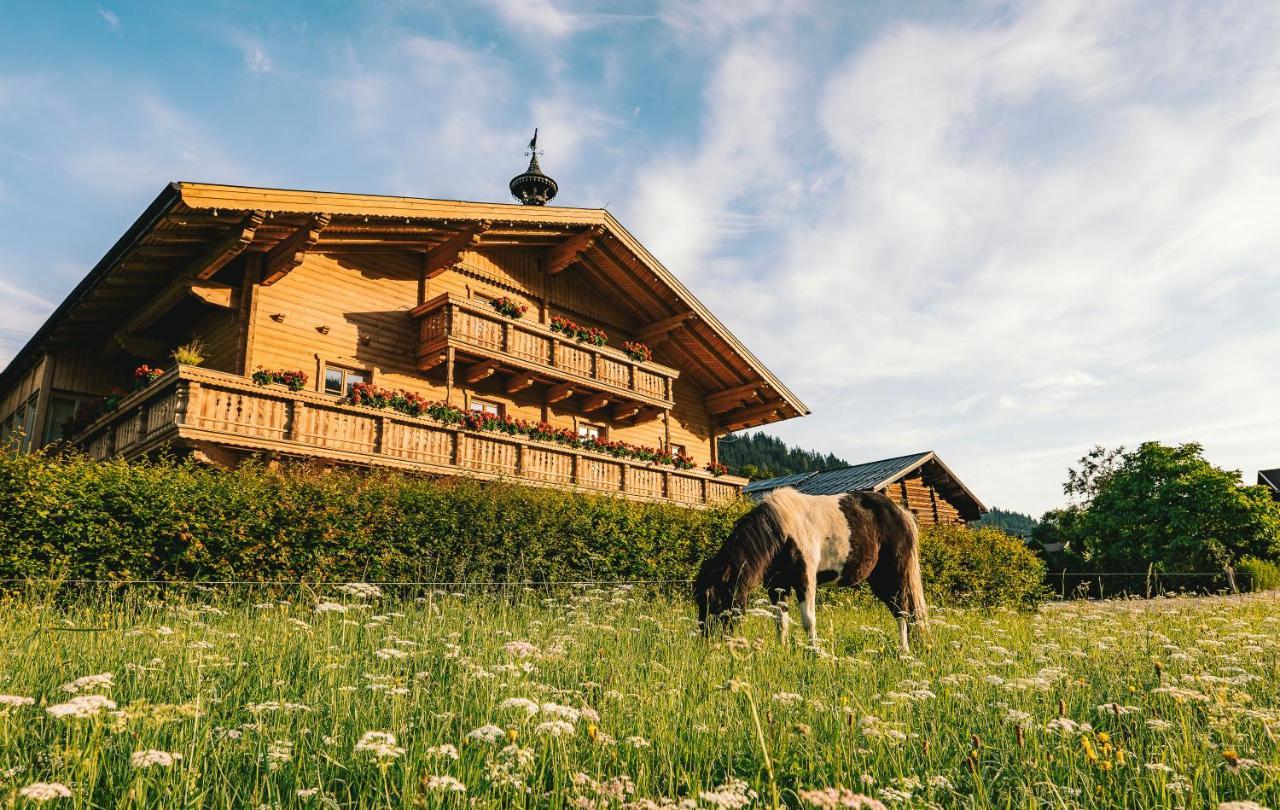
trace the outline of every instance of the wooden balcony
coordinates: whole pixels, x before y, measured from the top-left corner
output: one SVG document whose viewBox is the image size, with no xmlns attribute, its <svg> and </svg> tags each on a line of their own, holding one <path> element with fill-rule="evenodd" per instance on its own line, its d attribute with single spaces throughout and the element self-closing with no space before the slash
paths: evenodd
<svg viewBox="0 0 1280 810">
<path fill-rule="evenodd" d="M 391 467 L 440 475 L 458 475 L 612 494 L 633 499 L 702 506 L 737 497 L 747 480 L 729 476 L 715 477 L 701 470 L 680 470 L 558 445 L 498 434 L 464 430 L 386 410 L 374 410 L 338 403 L 333 397 L 310 391 L 290 391 L 281 386 L 259 387 L 245 377 L 183 365 L 170 370 L 146 388 L 127 396 L 117 409 L 86 428 L 73 440 L 98 460 L 114 456 L 136 458 L 167 444 L 182 447 L 208 447 L 323 459 L 345 463 Z"/>
<path fill-rule="evenodd" d="M 539 383 L 556 386 L 547 396 L 557 399 L 582 394 L 597 407 L 611 405 L 615 415 L 637 416 L 637 410 L 650 417 L 673 406 L 673 385 L 680 371 L 655 362 L 637 362 L 618 349 L 579 343 L 529 319 L 511 319 L 497 313 L 487 304 L 445 293 L 413 309 L 411 314 L 419 323 L 418 366 L 425 371 L 446 361 L 450 349 L 454 350 L 464 380 L 472 368 L 475 374 L 509 373 L 515 387 Z"/>
</svg>

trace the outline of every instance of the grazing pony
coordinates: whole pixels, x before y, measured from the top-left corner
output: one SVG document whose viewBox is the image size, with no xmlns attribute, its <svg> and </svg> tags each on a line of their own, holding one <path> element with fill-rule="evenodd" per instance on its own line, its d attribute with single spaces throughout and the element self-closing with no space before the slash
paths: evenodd
<svg viewBox="0 0 1280 810">
<path fill-rule="evenodd" d="M 927 616 L 919 563 L 918 530 L 913 516 L 882 494 L 857 491 L 839 495 L 813 496 L 782 487 L 766 495 L 760 504 L 736 523 L 724 546 L 703 564 L 693 587 L 703 632 L 709 634 L 713 617 L 725 628 L 731 624 L 730 610 L 745 611 L 750 593 L 764 583 L 776 611 L 779 637 L 786 639 L 788 623 L 785 601 L 793 589 L 801 606 L 802 624 L 812 644 L 817 642 L 815 611 L 816 586 L 824 581 L 852 587 L 866 580 L 874 593 L 898 618 L 900 648 L 908 649 L 908 618 L 923 624 Z"/>
</svg>

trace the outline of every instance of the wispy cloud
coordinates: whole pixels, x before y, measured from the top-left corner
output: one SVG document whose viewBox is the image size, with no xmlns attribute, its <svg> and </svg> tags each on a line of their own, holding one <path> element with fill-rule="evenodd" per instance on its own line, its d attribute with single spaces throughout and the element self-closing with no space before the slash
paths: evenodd
<svg viewBox="0 0 1280 810">
<path fill-rule="evenodd" d="M 245 68 L 249 71 L 255 73 L 269 73 L 275 71 L 275 63 L 260 40 L 239 33 L 233 39 L 233 44 L 241 51 Z"/>
<path fill-rule="evenodd" d="M 117 32 L 121 30 L 121 21 L 118 15 L 112 11 L 100 5 L 96 9 L 97 14 L 103 19 L 111 30 Z"/>
</svg>

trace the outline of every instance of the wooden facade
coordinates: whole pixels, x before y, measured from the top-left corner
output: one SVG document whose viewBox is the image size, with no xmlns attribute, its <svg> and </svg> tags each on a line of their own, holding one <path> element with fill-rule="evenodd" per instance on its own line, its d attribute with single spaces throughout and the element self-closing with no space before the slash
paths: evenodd
<svg viewBox="0 0 1280 810">
<path fill-rule="evenodd" d="M 987 508 L 933 452 L 929 451 L 837 469 L 787 476 L 752 482 L 746 489 L 747 494 L 757 498 L 774 489 L 790 486 L 808 494 L 828 495 L 854 491 L 881 492 L 912 512 L 920 526 L 962 524 L 978 519 Z"/>
<path fill-rule="evenodd" d="M 745 481 L 712 473 L 718 435 L 807 413 L 806 407 L 606 211 L 290 191 L 181 183 L 168 187 L 0 375 L 0 431 L 25 450 L 64 437 L 98 456 L 140 457 L 168 444 L 228 464 L 249 453 L 499 478 L 697 504 L 734 496 Z M 408 392 L 467 411 L 478 410 L 614 441 L 687 454 L 695 467 L 684 469 L 518 437 L 484 434 L 347 401 L 350 382 Z M 117 388 L 131 390 L 133 369 L 143 362 L 169 369 L 163 377 L 66 438 L 59 427 L 78 407 Z M 301 392 L 251 382 L 257 369 L 304 371 L 308 382 Z M 168 352 L 195 337 L 207 344 L 202 366 L 174 368 Z M 607 345 L 580 341 L 550 328 L 558 318 L 606 332 Z M 642 341 L 653 350 L 652 360 L 635 361 L 619 348 L 624 341 Z M 503 297 L 526 309 L 520 318 L 501 314 L 492 302 Z"/>
</svg>

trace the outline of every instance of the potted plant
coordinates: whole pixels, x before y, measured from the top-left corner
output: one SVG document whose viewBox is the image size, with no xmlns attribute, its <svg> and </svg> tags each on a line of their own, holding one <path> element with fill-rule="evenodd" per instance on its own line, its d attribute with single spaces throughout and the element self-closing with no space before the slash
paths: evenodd
<svg viewBox="0 0 1280 810">
<path fill-rule="evenodd" d="M 728 474 L 729 468 L 723 464 L 715 462 L 711 462 L 705 466 L 705 470 L 715 477 L 719 477 Z"/>
<path fill-rule="evenodd" d="M 145 388 L 164 373 L 163 369 L 152 367 L 146 364 L 142 364 L 135 369 L 134 374 L 134 384 L 136 389 Z"/>
<path fill-rule="evenodd" d="M 652 360 L 652 351 L 645 343 L 636 341 L 623 341 L 622 348 L 629 358 L 638 362 L 648 362 Z"/>
<path fill-rule="evenodd" d="M 198 366 L 202 364 L 205 358 L 204 353 L 207 345 L 199 337 L 179 346 L 172 351 L 171 356 L 175 363 L 182 365 Z"/>
<path fill-rule="evenodd" d="M 263 386 L 274 384 L 280 384 L 292 391 L 299 391 L 306 387 L 308 378 L 307 374 L 300 370 L 268 370 L 260 367 L 251 374 L 251 378 L 256 385 Z"/>
<path fill-rule="evenodd" d="M 490 305 L 500 314 L 513 319 L 518 319 L 522 318 L 529 308 L 526 305 L 517 303 L 509 297 L 504 296 L 499 298 L 490 300 Z"/>
</svg>

